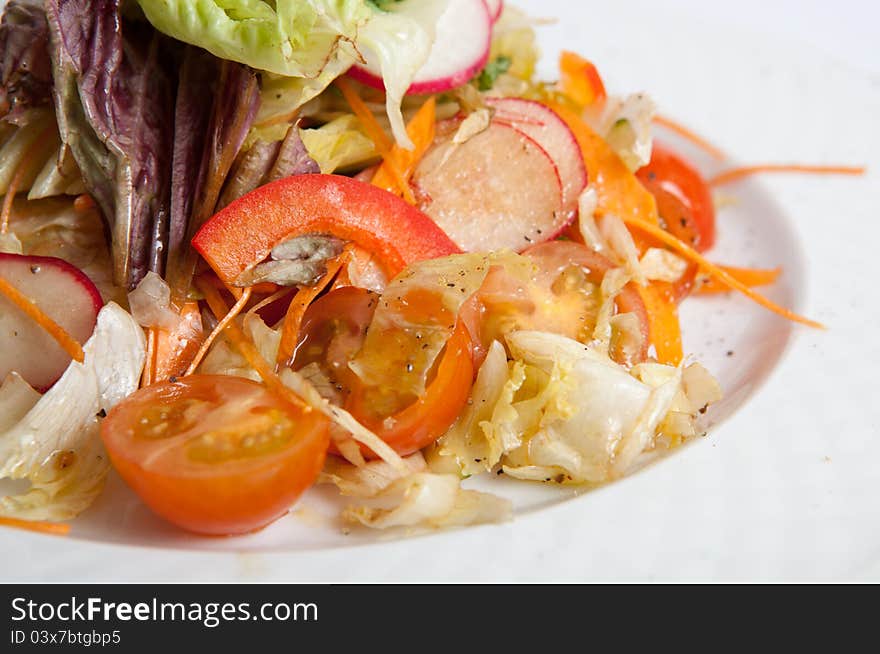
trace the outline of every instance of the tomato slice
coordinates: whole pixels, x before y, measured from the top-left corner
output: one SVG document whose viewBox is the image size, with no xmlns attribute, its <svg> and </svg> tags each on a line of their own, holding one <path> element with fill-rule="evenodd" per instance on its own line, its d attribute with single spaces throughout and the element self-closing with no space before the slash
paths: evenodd
<svg viewBox="0 0 880 654">
<path fill-rule="evenodd" d="M 714 245 L 716 234 L 714 202 L 709 188 L 702 176 L 694 166 L 668 148 L 655 142 L 653 149 L 651 161 L 637 172 L 637 177 L 654 196 L 658 204 L 658 211 L 668 230 L 674 235 L 701 252 L 708 250 Z"/>
<path fill-rule="evenodd" d="M 335 399 L 401 455 L 409 455 L 432 443 L 445 433 L 458 416 L 467 400 L 474 377 L 474 363 L 470 333 L 460 319 L 430 375 L 424 394 L 416 398 L 398 397 L 394 389 L 365 386 L 348 366 L 362 347 L 366 332 L 378 304 L 379 296 L 369 291 L 353 287 L 343 287 L 330 292 L 310 306 L 304 315 L 302 337 L 294 361 L 295 370 L 316 362 L 328 377 Z M 406 303 L 406 319 L 409 324 L 428 323 L 431 304 Z M 388 334 L 390 348 L 400 335 Z"/>
<path fill-rule="evenodd" d="M 470 333 L 463 321 L 459 321 L 442 354 L 433 379 L 429 383 L 424 394 L 404 409 L 389 415 L 376 412 L 370 400 L 370 389 L 358 386 L 350 397 L 346 408 L 366 426 L 372 430 L 402 456 L 407 456 L 433 443 L 449 429 L 461 412 L 468 399 L 475 374 Z"/>
<path fill-rule="evenodd" d="M 345 404 L 358 380 L 348 365 L 363 344 L 367 328 L 375 311 L 380 296 L 372 291 L 352 286 L 346 286 L 331 291 L 314 302 L 305 312 L 300 333 L 300 340 L 295 352 L 293 367 L 297 371 L 311 364 L 317 364 L 327 376 L 337 403 Z"/>
<path fill-rule="evenodd" d="M 610 260 L 579 243 L 572 241 L 552 241 L 534 246 L 523 253 L 533 260 L 544 274 L 553 277 L 559 277 L 568 267 L 575 266 L 584 271 L 587 280 L 596 285 L 601 285 L 605 273 L 615 266 Z M 631 282 L 625 286 L 617 296 L 615 303 L 618 313 L 633 313 L 639 321 L 641 336 L 638 352 L 628 361 L 615 353 L 615 358 L 621 364 L 632 364 L 646 360 L 649 346 L 648 331 L 648 312 L 635 284 Z"/>
<path fill-rule="evenodd" d="M 258 530 L 285 514 L 321 471 L 329 442 L 327 419 L 316 411 L 306 411 L 283 400 L 252 380 L 230 376 L 194 375 L 177 381 L 155 384 L 138 391 L 116 406 L 101 424 L 101 435 L 116 470 L 155 513 L 186 530 L 209 535 L 234 535 Z"/>
</svg>

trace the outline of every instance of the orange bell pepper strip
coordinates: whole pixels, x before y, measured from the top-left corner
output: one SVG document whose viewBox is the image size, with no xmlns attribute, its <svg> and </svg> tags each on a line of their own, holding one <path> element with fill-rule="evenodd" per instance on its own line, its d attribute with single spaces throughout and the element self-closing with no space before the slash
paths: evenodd
<svg viewBox="0 0 880 654">
<path fill-rule="evenodd" d="M 647 310 L 649 338 L 650 342 L 655 348 L 657 360 L 661 363 L 669 365 L 678 366 L 683 359 L 682 337 L 675 298 L 661 283 L 653 283 L 646 286 L 636 286 Z"/>
<path fill-rule="evenodd" d="M 575 53 L 568 51 L 562 51 L 559 62 L 560 72 L 560 90 L 581 107 L 586 107 L 604 101 L 607 97 L 605 86 L 594 64 Z"/>
<path fill-rule="evenodd" d="M 416 167 L 434 141 L 436 120 L 436 101 L 433 96 L 427 100 L 408 124 L 407 131 L 415 146 L 413 150 L 407 150 L 396 144 L 385 157 L 383 162 L 372 178 L 371 183 L 403 198 L 412 205 L 416 202 L 412 192 L 408 193 L 398 187 L 400 177 L 406 183 L 407 187 Z"/>
<path fill-rule="evenodd" d="M 572 131 L 581 149 L 591 184 L 596 190 L 598 195 L 597 215 L 612 214 L 624 220 L 631 218 L 639 219 L 654 224 L 659 224 L 659 217 L 655 198 L 641 183 L 609 145 L 572 110 L 555 103 L 549 105 L 563 119 Z"/>
<path fill-rule="evenodd" d="M 777 280 L 782 272 L 780 268 L 772 269 L 761 269 L 739 268 L 727 266 L 718 266 L 739 282 L 750 288 L 772 284 Z M 700 295 L 707 295 L 730 292 L 731 288 L 714 277 L 710 276 L 706 281 L 699 283 L 695 292 Z"/>
</svg>

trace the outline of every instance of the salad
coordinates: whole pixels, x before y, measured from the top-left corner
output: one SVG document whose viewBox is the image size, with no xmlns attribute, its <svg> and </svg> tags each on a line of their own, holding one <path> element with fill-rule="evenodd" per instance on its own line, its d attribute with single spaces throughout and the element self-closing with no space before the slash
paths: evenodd
<svg viewBox="0 0 880 654">
<path fill-rule="evenodd" d="M 199 535 L 233 535 L 259 530 L 287 513 L 307 488 L 320 483 L 338 488 L 341 519 L 373 529 L 456 526 L 509 519 L 509 500 L 467 488 L 470 477 L 503 475 L 528 483 L 597 486 L 627 475 L 653 454 L 702 435 L 701 416 L 722 394 L 710 372 L 683 352 L 677 306 L 695 295 L 738 291 L 787 319 L 818 327 L 753 290 L 774 282 L 782 271 L 720 266 L 706 258 L 717 237 L 712 187 L 763 169 L 736 169 L 708 183 L 689 161 L 652 139 L 658 121 L 713 152 L 711 146 L 660 115 L 647 94 L 611 95 L 595 65 L 574 52 L 562 53 L 557 81 L 537 80 L 535 21 L 501 0 L 10 0 L 0 27 L 0 478 L 18 483 L 0 498 L 0 524 L 60 533 L 100 495 L 112 467 L 158 516 Z"/>
</svg>

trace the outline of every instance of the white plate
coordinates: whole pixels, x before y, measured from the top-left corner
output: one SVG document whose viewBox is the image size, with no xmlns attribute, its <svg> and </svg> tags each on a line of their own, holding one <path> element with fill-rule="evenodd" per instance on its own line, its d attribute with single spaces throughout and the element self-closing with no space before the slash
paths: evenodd
<svg viewBox="0 0 880 654">
<path fill-rule="evenodd" d="M 358 532 L 343 536 L 335 523 L 315 516 L 329 511 L 323 492 L 311 493 L 308 513 L 288 517 L 259 534 L 242 539 L 194 539 L 165 527 L 114 481 L 96 507 L 74 524 L 74 538 L 169 548 L 246 552 L 248 556 L 139 550 L 2 532 L 4 578 L 185 579 L 204 578 L 335 580 L 390 579 L 620 579 L 863 578 L 880 574 L 877 509 L 872 499 L 880 417 L 867 361 L 880 362 L 877 345 L 865 327 L 880 322 L 871 282 L 871 244 L 880 235 L 870 208 L 878 206 L 875 177 L 865 180 L 803 179 L 755 181 L 730 187 L 740 204 L 721 213 L 716 260 L 745 265 L 784 265 L 787 274 L 770 295 L 833 325 L 830 334 L 798 332 L 789 356 L 752 401 L 745 402 L 776 366 L 793 334 L 791 326 L 738 297 L 688 301 L 683 316 L 687 349 L 716 372 L 728 395 L 712 419 L 730 418 L 710 435 L 635 476 L 572 501 L 559 489 L 490 480 L 485 487 L 515 499 L 519 516 L 509 525 L 468 529 L 348 551 L 338 548 L 387 537 Z M 550 76 L 557 45 L 579 50 L 596 60 L 612 90 L 647 89 L 666 112 L 704 133 L 742 160 L 798 160 L 876 163 L 879 141 L 873 123 L 880 106 L 880 92 L 864 77 L 806 48 L 762 37 L 670 10 L 657 17 L 654 3 L 628 2 L 626 8 L 548 1 L 519 3 L 540 15 L 565 17 L 561 24 L 544 29 L 545 70 Z"/>
</svg>

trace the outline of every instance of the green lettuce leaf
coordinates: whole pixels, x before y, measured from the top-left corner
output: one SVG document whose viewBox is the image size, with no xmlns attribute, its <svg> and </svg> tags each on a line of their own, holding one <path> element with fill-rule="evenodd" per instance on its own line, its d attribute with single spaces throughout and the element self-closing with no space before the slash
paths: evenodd
<svg viewBox="0 0 880 654">
<path fill-rule="evenodd" d="M 434 39 L 434 26 L 448 4 L 448 0 L 407 0 L 379 5 L 365 0 L 137 0 L 147 18 L 158 30 L 179 40 L 201 47 L 222 58 L 239 62 L 268 73 L 266 82 L 276 87 L 270 95 L 278 99 L 265 109 L 258 123 L 270 113 L 272 117 L 290 114 L 323 91 L 333 80 L 359 61 L 381 71 L 387 92 L 387 113 L 397 142 L 411 148 L 400 107 L 404 95 L 429 55 Z"/>
<path fill-rule="evenodd" d="M 353 62 L 359 57 L 354 46 L 359 27 L 371 17 L 372 11 L 363 0 L 278 0 L 272 3 L 261 0 L 138 0 L 149 21 L 160 31 L 179 40 L 199 46 L 221 58 L 240 62 L 258 69 L 290 77 L 317 78 L 331 60 L 345 56 Z"/>
</svg>

